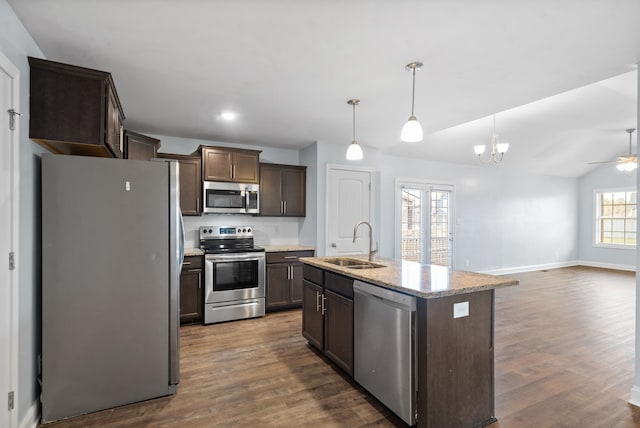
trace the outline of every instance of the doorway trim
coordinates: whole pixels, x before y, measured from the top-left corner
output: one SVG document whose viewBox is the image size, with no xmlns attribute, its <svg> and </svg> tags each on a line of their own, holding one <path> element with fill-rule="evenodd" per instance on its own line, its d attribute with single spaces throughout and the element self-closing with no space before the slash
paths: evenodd
<svg viewBox="0 0 640 428">
<path fill-rule="evenodd" d="M 329 228 L 329 175 L 331 170 L 340 170 L 362 172 L 370 173 L 370 211 L 371 215 L 369 220 L 374 228 L 373 241 L 379 240 L 379 232 L 376 227 L 377 221 L 376 211 L 377 203 L 376 193 L 377 189 L 377 169 L 373 167 L 361 166 L 356 166 L 340 164 L 333 164 L 327 163 L 326 166 L 324 183 L 325 187 L 324 216 L 324 248 L 323 254 L 327 254 L 330 243 L 328 234 Z"/>
<path fill-rule="evenodd" d="M 9 418 L 11 427 L 18 427 L 18 405 L 19 401 L 18 380 L 18 297 L 19 289 L 18 285 L 20 261 L 19 244 L 19 154 L 19 140 L 21 123 L 19 115 L 15 119 L 14 131 L 10 132 L 9 149 L 12 153 L 11 157 L 10 212 L 10 219 L 11 229 L 9 238 L 11 251 L 15 254 L 14 270 L 9 271 L 9 288 L 10 298 L 6 305 L 2 305 L 2 310 L 8 309 L 10 314 L 8 330 L 11 349 L 9 357 L 9 388 L 14 394 L 14 408 L 10 412 Z M 0 69 L 12 79 L 11 90 L 11 100 L 14 110 L 21 113 L 20 108 L 20 71 L 0 50 Z M 1 112 L 4 120 L 8 120 L 8 112 Z"/>
</svg>

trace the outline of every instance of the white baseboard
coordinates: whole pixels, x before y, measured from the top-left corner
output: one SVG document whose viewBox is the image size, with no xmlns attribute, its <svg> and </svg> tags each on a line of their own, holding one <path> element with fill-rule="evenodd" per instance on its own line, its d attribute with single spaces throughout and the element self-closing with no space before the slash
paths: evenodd
<svg viewBox="0 0 640 428">
<path fill-rule="evenodd" d="M 40 417 L 39 407 L 39 403 L 37 399 L 27 411 L 17 427 L 20 428 L 36 428 L 39 423 Z"/>
<path fill-rule="evenodd" d="M 631 404 L 635 406 L 640 407 L 640 386 L 634 385 L 631 390 L 630 397 L 628 401 Z"/>
<path fill-rule="evenodd" d="M 636 272 L 636 266 L 625 265 L 606 263 L 587 261 L 581 260 L 576 263 L 579 265 L 593 267 L 612 269 L 619 270 Z"/>
<path fill-rule="evenodd" d="M 525 266 L 517 267 L 486 270 L 481 271 L 479 272 L 493 275 L 505 275 L 517 273 L 527 272 L 558 268 L 574 266 L 581 264 L 580 262 L 576 261 L 567 261 L 563 262 L 559 262 L 543 264 Z"/>
</svg>

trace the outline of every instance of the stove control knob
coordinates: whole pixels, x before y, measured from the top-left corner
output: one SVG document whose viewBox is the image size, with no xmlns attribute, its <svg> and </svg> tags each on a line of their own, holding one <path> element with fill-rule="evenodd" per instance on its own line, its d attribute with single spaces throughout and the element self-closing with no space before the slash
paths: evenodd
<svg viewBox="0 0 640 428">
<path fill-rule="evenodd" d="M 244 232 L 246 232 L 246 229 L 241 230 Z"/>
<path fill-rule="evenodd" d="M 249 228 L 248 227 L 247 232 L 251 232 L 251 229 Z"/>
<path fill-rule="evenodd" d="M 241 230 L 239 227 L 237 230 L 237 233 L 240 233 L 241 231 Z"/>
<path fill-rule="evenodd" d="M 208 232 L 211 233 L 212 233 L 212 229 L 209 229 Z"/>
<path fill-rule="evenodd" d="M 207 229 L 203 229 L 202 232 L 204 234 L 208 233 L 207 232 Z"/>
</svg>

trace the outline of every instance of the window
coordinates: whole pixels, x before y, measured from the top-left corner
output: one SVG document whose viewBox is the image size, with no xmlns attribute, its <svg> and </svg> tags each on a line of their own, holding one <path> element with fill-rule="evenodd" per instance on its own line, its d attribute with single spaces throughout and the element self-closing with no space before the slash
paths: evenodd
<svg viewBox="0 0 640 428">
<path fill-rule="evenodd" d="M 398 182 L 397 190 L 399 195 L 398 205 L 399 213 L 399 230 L 396 253 L 403 260 L 446 266 L 452 266 L 453 235 L 451 230 L 453 185 L 432 185 L 428 183 Z"/>
<path fill-rule="evenodd" d="M 636 244 L 637 197 L 637 191 L 620 189 L 622 190 L 617 190 L 595 191 L 595 197 L 596 213 L 595 220 L 595 245 L 600 246 L 604 246 L 626 248 L 635 248 Z"/>
</svg>

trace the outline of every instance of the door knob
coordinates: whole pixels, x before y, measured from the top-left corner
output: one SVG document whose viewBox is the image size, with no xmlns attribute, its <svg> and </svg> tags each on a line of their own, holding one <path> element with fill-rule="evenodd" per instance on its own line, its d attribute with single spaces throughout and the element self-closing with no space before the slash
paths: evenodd
<svg viewBox="0 0 640 428">
<path fill-rule="evenodd" d="M 337 246 L 336 243 L 331 243 L 331 247 L 334 248 L 338 247 Z"/>
</svg>

